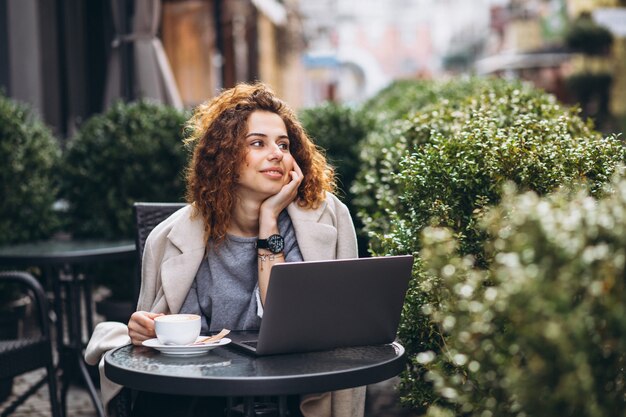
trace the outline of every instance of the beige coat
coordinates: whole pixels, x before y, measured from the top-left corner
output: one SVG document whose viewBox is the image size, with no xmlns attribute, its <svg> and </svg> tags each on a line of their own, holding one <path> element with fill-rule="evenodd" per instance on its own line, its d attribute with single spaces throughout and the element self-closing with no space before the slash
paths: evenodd
<svg viewBox="0 0 626 417">
<path fill-rule="evenodd" d="M 202 222 L 199 218 L 189 219 L 191 208 L 187 206 L 174 214 L 155 228 L 146 241 L 142 265 L 142 281 L 137 310 L 167 313 L 178 313 L 192 284 L 205 252 Z M 333 194 L 328 194 L 326 200 L 316 210 L 305 210 L 292 203 L 287 209 L 293 224 L 300 251 L 305 261 L 351 258 L 357 257 L 356 235 L 348 209 Z M 305 417 L 358 417 L 363 415 L 364 407 L 365 387 L 304 396 L 301 402 L 301 411 Z M 87 347 L 85 357 L 87 362 L 94 365 L 100 361 L 101 389 L 105 408 L 121 387 L 113 383 L 104 376 L 102 356 L 106 351 L 130 342 L 125 324 L 106 322 L 97 326 Z"/>
</svg>

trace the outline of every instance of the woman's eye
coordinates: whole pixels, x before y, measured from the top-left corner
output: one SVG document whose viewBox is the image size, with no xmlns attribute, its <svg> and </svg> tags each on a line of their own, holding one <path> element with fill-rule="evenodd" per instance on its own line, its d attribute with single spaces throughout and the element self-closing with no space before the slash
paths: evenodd
<svg viewBox="0 0 626 417">
<path fill-rule="evenodd" d="M 260 141 L 254 141 L 250 143 L 251 146 L 256 147 L 261 147 L 263 146 L 263 142 L 259 140 Z"/>
<path fill-rule="evenodd" d="M 289 150 L 289 144 L 287 143 L 280 143 L 279 146 L 280 149 L 285 150 Z"/>
</svg>

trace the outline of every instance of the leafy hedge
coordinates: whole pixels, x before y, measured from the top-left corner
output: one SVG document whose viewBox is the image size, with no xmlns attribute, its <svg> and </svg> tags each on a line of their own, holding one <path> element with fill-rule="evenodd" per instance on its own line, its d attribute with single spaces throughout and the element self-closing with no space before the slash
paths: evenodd
<svg viewBox="0 0 626 417">
<path fill-rule="evenodd" d="M 64 162 L 64 178 L 62 194 L 68 203 L 68 228 L 74 236 L 86 238 L 133 239 L 135 231 L 132 209 L 133 203 L 139 201 L 151 201 L 172 202 L 181 201 L 184 194 L 183 170 L 186 164 L 187 154 L 182 142 L 183 128 L 187 116 L 174 108 L 145 101 L 131 103 L 118 102 L 105 113 L 93 117 L 86 122 L 69 142 Z M 95 277 L 95 282 L 111 289 L 111 298 L 120 301 L 131 301 L 135 297 L 134 272 L 135 262 L 131 259 L 110 264 L 90 266 L 88 273 Z"/>
<path fill-rule="evenodd" d="M 173 108 L 144 101 L 130 103 L 118 102 L 103 114 L 94 116 L 81 126 L 77 134 L 69 141 L 64 163 L 64 174 L 63 195 L 69 204 L 68 214 L 70 222 L 69 227 L 74 236 L 118 239 L 134 237 L 134 225 L 132 217 L 132 204 L 137 201 L 180 201 L 184 194 L 184 183 L 182 175 L 187 156 L 182 141 L 183 128 L 186 118 L 185 114 Z"/>
<path fill-rule="evenodd" d="M 367 134 L 371 128 L 372 124 L 363 113 L 349 107 L 330 102 L 327 102 L 319 106 L 302 110 L 299 116 L 301 122 L 307 133 L 319 147 L 323 149 L 331 165 L 335 167 L 342 199 L 349 200 L 350 196 L 348 192 L 355 178 L 359 168 L 358 159 L 358 146 L 360 142 Z"/>
<path fill-rule="evenodd" d="M 299 117 L 304 128 L 317 145 L 325 151 L 328 161 L 336 170 L 340 192 L 339 197 L 348 207 L 355 221 L 358 231 L 362 228 L 358 221 L 350 190 L 353 184 L 360 166 L 358 155 L 360 143 L 373 128 L 373 120 L 361 110 L 329 102 L 318 106 L 301 111 Z M 359 248 L 362 257 L 367 255 L 367 241 L 364 236 L 359 235 Z"/>
<path fill-rule="evenodd" d="M 495 80 L 481 78 L 470 78 L 462 80 L 457 79 L 450 81 L 415 80 L 398 80 L 393 82 L 361 106 L 363 111 L 380 122 L 377 126 L 377 130 L 384 131 L 388 130 L 387 122 L 402 119 L 407 115 L 420 110 L 427 105 L 433 104 L 443 100 L 457 101 L 475 93 L 478 88 L 485 87 Z"/>
<path fill-rule="evenodd" d="M 490 244 L 493 261 L 488 270 L 476 268 L 472 259 L 459 255 L 458 244 L 451 229 L 429 228 L 424 230 L 422 256 L 428 266 L 428 278 L 435 282 L 441 304 L 433 310 L 432 318 L 447 340 L 441 356 L 456 367 L 456 373 L 450 373 L 436 358 L 435 352 L 421 352 L 416 360 L 429 369 L 427 378 L 435 383 L 437 393 L 455 405 L 452 413 L 433 408 L 428 415 L 499 416 L 550 416 L 595 417 L 623 416 L 626 409 L 626 288 L 626 181 L 623 176 L 613 181 L 611 194 L 597 202 L 588 191 L 571 192 L 566 190 L 542 198 L 532 191 L 517 196 L 513 186 L 509 188 L 500 206 L 488 213 L 481 225 L 494 239 Z"/>
<path fill-rule="evenodd" d="M 397 81 L 381 92 L 364 105 L 363 111 L 376 121 L 375 127 L 361 143 L 359 157 L 360 170 L 357 174 L 357 178 L 351 190 L 354 203 L 364 224 L 364 232 L 371 236 L 374 253 L 381 248 L 376 236 L 385 234 L 389 226 L 387 212 L 396 210 L 399 191 L 397 181 L 393 176 L 399 169 L 399 162 L 405 153 L 411 152 L 427 141 L 431 128 L 444 133 L 459 129 L 451 114 L 466 101 L 479 94 L 503 84 L 499 79 L 470 78 L 464 80 L 442 81 Z M 431 117 L 423 124 L 415 117 L 425 117 L 423 109 L 434 106 Z M 443 108 L 447 114 L 438 119 L 437 108 Z"/>
<path fill-rule="evenodd" d="M 26 105 L 20 104 L 0 93 L 0 240 L 0 244 L 17 243 L 49 237 L 59 225 L 59 219 L 53 207 L 58 186 L 58 172 L 60 157 L 60 147 L 52 133 Z"/>
<path fill-rule="evenodd" d="M 363 170 L 354 189 L 363 191 L 368 198 L 354 200 L 365 203 L 361 206 L 362 219 L 371 237 L 371 249 L 376 254 L 418 253 L 422 247 L 421 232 L 430 225 L 450 227 L 459 242 L 460 254 L 473 256 L 478 266 L 486 267 L 491 261 L 483 249 L 487 234 L 478 227 L 478 222 L 488 208 L 500 202 L 502 184 L 512 181 L 523 190 L 533 190 L 541 194 L 549 193 L 562 185 L 583 182 L 587 183 L 593 194 L 599 193 L 617 165 L 624 161 L 625 149 L 617 137 L 602 137 L 577 116 L 577 110 L 561 107 L 553 97 L 525 85 L 497 80 L 451 81 L 449 88 L 459 82 L 459 89 L 475 92 L 466 96 L 448 100 L 443 98 L 437 103 L 427 106 L 395 124 L 384 137 L 384 142 L 364 141 Z M 425 276 L 419 257 L 405 305 L 400 330 L 400 337 L 409 353 L 410 365 L 402 380 L 404 400 L 413 407 L 424 408 L 441 399 L 424 377 L 426 369 L 415 359 L 423 351 L 439 352 L 445 340 L 431 320 L 428 309 L 436 309 L 441 301 L 434 282 Z"/>
<path fill-rule="evenodd" d="M 473 246 L 475 230 L 472 218 L 476 209 L 498 202 L 500 185 L 508 179 L 540 192 L 550 191 L 561 184 L 584 178 L 593 182 L 595 188 L 606 181 L 616 163 L 623 160 L 624 154 L 620 141 L 614 137 L 602 138 L 591 125 L 577 116 L 577 110 L 564 108 L 551 96 L 525 85 L 498 80 L 478 81 L 458 81 L 466 92 L 470 84 L 475 93 L 453 100 L 443 99 L 395 123 L 384 136 L 366 139 L 362 152 L 362 168 L 354 188 L 356 205 L 360 208 L 366 229 L 373 236 L 372 247 L 375 252 L 379 251 L 390 226 L 390 213 L 411 211 L 415 230 L 422 230 L 434 215 L 442 222 L 469 233 L 463 244 Z M 407 187 L 412 189 L 404 196 Z"/>
</svg>

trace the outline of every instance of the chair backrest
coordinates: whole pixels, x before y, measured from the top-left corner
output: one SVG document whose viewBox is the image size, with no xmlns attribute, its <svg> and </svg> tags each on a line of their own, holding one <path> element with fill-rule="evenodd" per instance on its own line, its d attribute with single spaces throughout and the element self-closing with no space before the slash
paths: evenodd
<svg viewBox="0 0 626 417">
<path fill-rule="evenodd" d="M 150 232 L 160 223 L 176 211 L 185 206 L 187 203 L 173 203 L 151 202 L 136 202 L 133 206 L 133 213 L 136 227 L 137 269 L 137 274 L 138 278 L 135 282 L 135 292 L 137 298 L 141 279 L 142 258 L 146 240 Z"/>
<path fill-rule="evenodd" d="M 51 339 L 49 311 L 48 303 L 42 286 L 30 273 L 19 271 L 5 271 L 0 273 L 0 284 L 11 283 L 17 284 L 23 294 L 28 294 L 36 306 L 39 324 L 39 328 L 27 332 L 17 339 L 7 340 L 0 340 L 0 379 L 12 378 L 42 367 L 46 367 L 46 375 L 28 384 L 30 386 L 26 391 L 16 394 L 9 400 L 1 414 L 9 415 L 37 391 L 40 386 L 47 382 L 49 390 L 49 398 L 53 417 L 59 417 L 63 414 L 61 404 L 58 399 L 57 378 L 54 365 L 52 339 Z M 31 320 L 26 320 L 25 323 L 31 324 Z"/>
<path fill-rule="evenodd" d="M 31 297 L 36 306 L 38 323 L 41 328 L 41 336 L 45 339 L 50 339 L 49 321 L 48 312 L 48 303 L 42 285 L 30 273 L 23 271 L 4 271 L 0 273 L 0 282 L 12 282 L 21 287 L 21 291 L 27 290 L 31 293 Z"/>
</svg>

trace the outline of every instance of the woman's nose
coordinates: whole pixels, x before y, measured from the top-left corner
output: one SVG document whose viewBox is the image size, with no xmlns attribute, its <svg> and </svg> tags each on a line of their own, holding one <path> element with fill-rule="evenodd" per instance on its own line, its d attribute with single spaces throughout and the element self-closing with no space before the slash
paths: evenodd
<svg viewBox="0 0 626 417">
<path fill-rule="evenodd" d="M 271 150 L 269 157 L 270 160 L 278 160 L 278 161 L 282 160 L 283 156 L 283 152 L 282 151 L 278 145 L 274 145 L 272 149 Z"/>
</svg>

